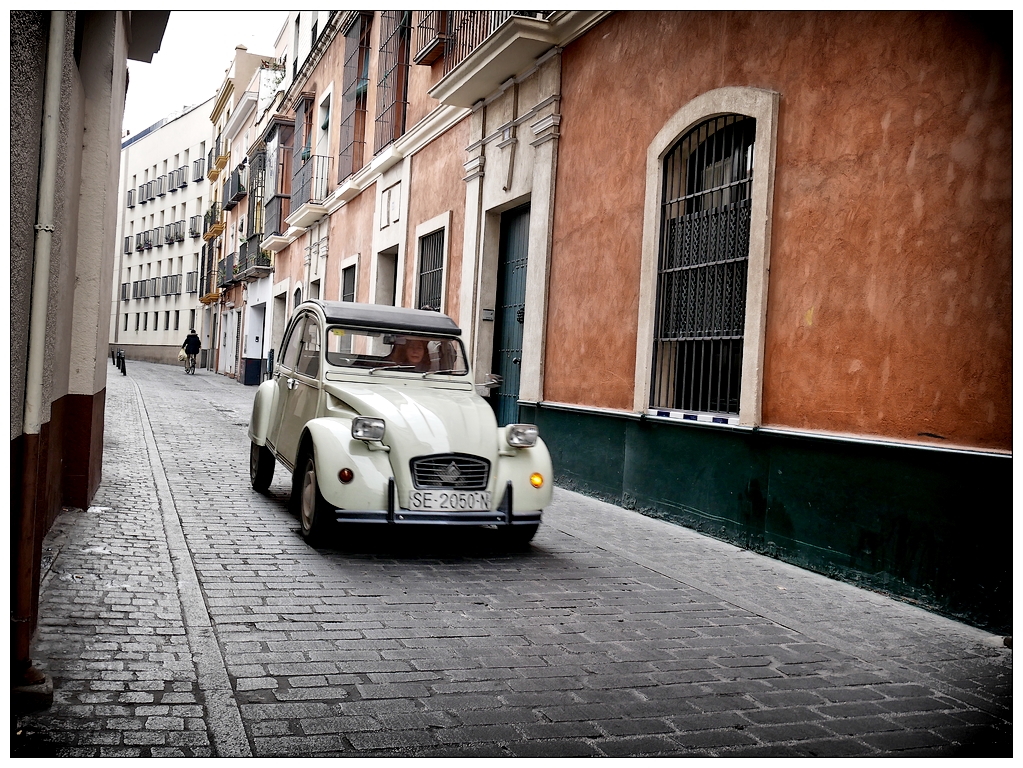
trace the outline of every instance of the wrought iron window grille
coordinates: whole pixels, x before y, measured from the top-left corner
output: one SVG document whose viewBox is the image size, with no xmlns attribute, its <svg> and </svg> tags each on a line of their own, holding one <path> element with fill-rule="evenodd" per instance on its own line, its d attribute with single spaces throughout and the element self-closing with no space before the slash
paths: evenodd
<svg viewBox="0 0 1023 768">
<path fill-rule="evenodd" d="M 752 190 L 755 120 L 741 115 L 727 115 L 706 120 L 691 130 L 669 151 L 664 160 L 651 397 L 651 407 L 702 413 L 738 414 L 744 336 Z"/>
</svg>

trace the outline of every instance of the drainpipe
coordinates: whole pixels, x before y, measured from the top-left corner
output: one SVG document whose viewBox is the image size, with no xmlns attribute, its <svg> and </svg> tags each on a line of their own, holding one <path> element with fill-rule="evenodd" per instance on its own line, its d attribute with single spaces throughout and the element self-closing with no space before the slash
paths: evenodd
<svg viewBox="0 0 1023 768">
<path fill-rule="evenodd" d="M 13 654 L 16 673 L 22 683 L 41 682 L 42 674 L 31 665 L 30 646 L 32 633 L 33 579 L 37 509 L 37 487 L 45 480 L 39 476 L 39 456 L 43 401 L 43 384 L 52 240 L 54 228 L 54 203 L 59 145 L 59 113 L 65 39 L 66 11 L 51 11 L 44 87 L 44 111 L 40 145 L 40 167 L 33 261 L 33 277 L 23 429 L 26 440 L 26 461 L 22 478 L 21 536 L 18 542 L 18 570 L 12 615 L 14 642 Z M 36 449 L 27 450 L 33 442 Z"/>
</svg>

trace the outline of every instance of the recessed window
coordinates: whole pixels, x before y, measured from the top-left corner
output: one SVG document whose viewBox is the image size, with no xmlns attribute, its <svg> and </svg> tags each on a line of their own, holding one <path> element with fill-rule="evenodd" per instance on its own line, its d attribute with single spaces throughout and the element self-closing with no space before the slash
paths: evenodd
<svg viewBox="0 0 1023 768">
<path fill-rule="evenodd" d="M 417 282 L 417 308 L 441 311 L 443 272 L 444 238 L 444 230 L 439 230 L 420 238 L 419 245 L 419 272 Z"/>
</svg>

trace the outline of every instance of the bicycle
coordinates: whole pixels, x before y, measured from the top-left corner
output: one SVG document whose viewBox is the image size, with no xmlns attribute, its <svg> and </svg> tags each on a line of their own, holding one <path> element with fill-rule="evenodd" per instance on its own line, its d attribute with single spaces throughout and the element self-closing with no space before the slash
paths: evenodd
<svg viewBox="0 0 1023 768">
<path fill-rule="evenodd" d="M 186 356 L 185 373 L 194 375 L 196 366 L 196 354 L 189 354 Z"/>
</svg>

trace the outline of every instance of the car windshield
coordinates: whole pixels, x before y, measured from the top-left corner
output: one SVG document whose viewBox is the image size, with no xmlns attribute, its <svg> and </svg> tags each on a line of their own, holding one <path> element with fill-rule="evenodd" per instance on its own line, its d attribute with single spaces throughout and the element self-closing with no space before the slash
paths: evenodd
<svg viewBox="0 0 1023 768">
<path fill-rule="evenodd" d="M 458 338 L 425 336 L 412 333 L 402 333 L 335 326 L 327 328 L 326 358 L 329 365 L 372 371 L 396 370 L 429 374 L 466 375 L 468 371 L 463 345 Z"/>
</svg>

